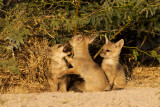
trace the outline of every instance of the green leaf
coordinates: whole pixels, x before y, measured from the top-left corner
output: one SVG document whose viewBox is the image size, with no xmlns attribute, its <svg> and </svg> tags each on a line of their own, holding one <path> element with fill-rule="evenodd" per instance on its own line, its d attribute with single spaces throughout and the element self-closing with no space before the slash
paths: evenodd
<svg viewBox="0 0 160 107">
<path fill-rule="evenodd" d="M 160 64 L 160 56 L 158 58 L 157 56 L 157 60 L 159 61 Z"/>
<path fill-rule="evenodd" d="M 96 20 L 95 17 L 96 16 L 92 16 L 91 21 L 92 25 L 96 25 L 95 24 L 96 21 L 94 20 Z"/>
<path fill-rule="evenodd" d="M 157 57 L 157 52 L 153 50 L 151 52 L 151 56 L 153 57 Z"/>
<path fill-rule="evenodd" d="M 138 51 L 135 49 L 132 50 L 132 51 L 135 61 L 137 61 L 137 58 L 139 55 Z"/>
</svg>

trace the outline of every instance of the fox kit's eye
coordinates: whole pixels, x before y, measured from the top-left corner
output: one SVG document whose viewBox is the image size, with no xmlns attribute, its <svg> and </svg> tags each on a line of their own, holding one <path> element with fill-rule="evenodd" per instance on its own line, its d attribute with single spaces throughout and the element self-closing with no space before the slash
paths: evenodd
<svg viewBox="0 0 160 107">
<path fill-rule="evenodd" d="M 59 45 L 58 48 L 59 48 L 63 45 Z"/>
<path fill-rule="evenodd" d="M 107 49 L 106 52 L 110 52 L 112 51 Z"/>
</svg>

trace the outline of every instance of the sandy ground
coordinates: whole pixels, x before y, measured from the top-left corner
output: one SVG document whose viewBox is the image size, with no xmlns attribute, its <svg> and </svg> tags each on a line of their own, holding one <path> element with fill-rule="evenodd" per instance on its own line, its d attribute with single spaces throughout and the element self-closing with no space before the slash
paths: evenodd
<svg viewBox="0 0 160 107">
<path fill-rule="evenodd" d="M 34 93 L 20 94 L 21 91 L 19 91 L 18 90 L 19 94 L 0 94 L 0 107 L 160 107 L 160 67 L 139 67 L 134 70 L 132 76 L 132 80 L 128 82 L 128 83 L 125 89 L 121 90 L 110 91 L 104 92 L 90 92 L 82 93 L 68 92 L 64 93 L 56 92 L 50 92 Z"/>
<path fill-rule="evenodd" d="M 147 88 L 142 87 L 144 88 L 137 88 L 118 90 L 114 91 L 102 92 L 96 92 L 76 93 L 72 92 L 62 93 L 54 92 L 40 93 L 20 94 L 1 94 L 0 97 L 0 107 L 160 107 L 160 98 L 159 100 L 160 94 L 157 93 L 160 91 L 160 89 L 156 88 Z"/>
</svg>

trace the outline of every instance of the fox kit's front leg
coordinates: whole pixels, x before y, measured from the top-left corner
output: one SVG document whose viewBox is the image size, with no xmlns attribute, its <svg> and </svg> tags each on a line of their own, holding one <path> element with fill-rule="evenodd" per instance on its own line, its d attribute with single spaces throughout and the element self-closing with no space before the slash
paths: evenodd
<svg viewBox="0 0 160 107">
<path fill-rule="evenodd" d="M 58 91 L 65 92 L 67 92 L 67 88 L 66 87 L 68 86 L 70 79 L 66 77 L 65 77 L 59 82 L 58 87 Z"/>
<path fill-rule="evenodd" d="M 65 58 L 69 64 L 70 63 L 73 67 L 74 66 L 73 59 L 73 58 L 66 56 Z"/>
<path fill-rule="evenodd" d="M 58 78 L 60 78 L 68 74 L 79 74 L 79 72 L 74 68 L 70 68 L 70 69 L 63 71 L 58 74 Z"/>
</svg>

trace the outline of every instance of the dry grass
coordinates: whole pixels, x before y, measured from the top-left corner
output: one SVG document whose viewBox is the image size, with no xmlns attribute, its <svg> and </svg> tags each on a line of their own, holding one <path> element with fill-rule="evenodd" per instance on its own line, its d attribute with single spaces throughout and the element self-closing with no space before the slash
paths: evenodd
<svg viewBox="0 0 160 107">
<path fill-rule="evenodd" d="M 44 39 L 40 38 L 34 38 L 32 37 L 23 45 L 21 51 L 16 50 L 15 52 L 15 56 L 19 63 L 20 74 L 18 75 L 14 75 L 10 72 L 5 71 L 0 73 L 0 85 L 1 83 L 0 92 L 3 93 L 21 93 L 38 92 L 47 91 L 51 91 L 49 82 L 47 82 L 51 79 L 49 69 L 50 64 L 50 60 L 47 55 L 46 50 L 46 49 L 48 46 L 48 41 Z"/>
<path fill-rule="evenodd" d="M 137 67 L 133 69 L 133 71 L 131 79 L 128 83 L 127 88 L 138 87 L 159 87 L 160 85 L 160 66 L 158 67 Z"/>
</svg>

